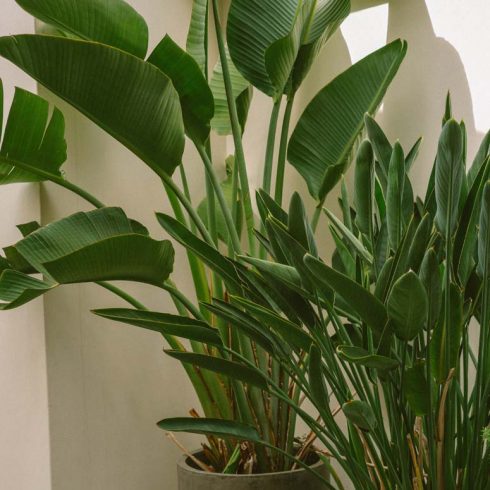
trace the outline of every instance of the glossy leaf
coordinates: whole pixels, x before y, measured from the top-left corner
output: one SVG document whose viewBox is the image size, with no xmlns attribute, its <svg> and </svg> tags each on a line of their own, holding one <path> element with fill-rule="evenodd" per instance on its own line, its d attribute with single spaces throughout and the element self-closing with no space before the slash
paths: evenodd
<svg viewBox="0 0 490 490">
<path fill-rule="evenodd" d="M 374 414 L 370 405 L 363 401 L 358 400 L 354 400 L 343 404 L 342 409 L 344 414 L 349 422 L 351 422 L 362 430 L 366 431 L 370 431 L 376 427 L 376 419 Z"/>
<path fill-rule="evenodd" d="M 306 265 L 319 283 L 327 285 L 343 298 L 348 304 L 361 318 L 365 322 L 376 332 L 381 333 L 383 330 L 388 319 L 386 309 L 382 303 L 366 289 L 356 282 L 344 275 L 336 271 L 311 255 L 306 255 L 304 260 Z"/>
<path fill-rule="evenodd" d="M 187 52 L 192 56 L 204 74 L 207 74 L 207 64 L 208 58 L 207 54 L 208 34 L 208 14 L 209 4 L 208 0 L 193 0 L 191 19 L 187 38 L 186 47 Z"/>
<path fill-rule="evenodd" d="M 222 342 L 216 330 L 210 327 L 204 322 L 185 317 L 157 312 L 128 309 L 106 309 L 92 310 L 96 315 L 114 321 L 124 323 L 160 333 L 163 335 L 170 335 L 190 340 L 212 345 L 221 346 Z"/>
<path fill-rule="evenodd" d="M 260 441 L 259 435 L 257 431 L 254 427 L 234 421 L 221 419 L 199 418 L 168 418 L 157 423 L 158 427 L 169 432 L 185 432 L 204 435 L 208 435 L 227 438 L 228 437 L 249 441 L 256 442 Z"/>
<path fill-rule="evenodd" d="M 148 62 L 160 69 L 172 82 L 179 95 L 185 129 L 188 136 L 194 141 L 202 145 L 207 141 L 210 131 L 210 122 L 214 115 L 214 102 L 212 93 L 203 74 L 195 60 L 175 43 L 167 34 L 149 56 Z"/>
<path fill-rule="evenodd" d="M 344 360 L 350 363 L 364 366 L 368 368 L 381 370 L 382 371 L 396 369 L 399 364 L 397 360 L 388 357 L 370 353 L 361 347 L 345 345 L 341 345 L 337 347 L 337 355 Z"/>
<path fill-rule="evenodd" d="M 401 41 L 395 41 L 358 62 L 336 78 L 318 93 L 303 113 L 291 137 L 288 152 L 289 161 L 303 177 L 307 183 L 310 194 L 321 202 L 338 181 L 348 166 L 352 149 L 364 125 L 364 114 L 375 112 L 405 55 L 407 45 Z"/>
<path fill-rule="evenodd" d="M 280 3 L 274 0 L 233 0 L 229 11 L 227 29 L 227 37 L 230 54 L 235 66 L 250 83 L 268 95 L 273 97 L 282 93 L 292 70 L 299 48 L 301 29 L 295 26 L 300 9 L 298 0 L 286 0 Z"/>
<path fill-rule="evenodd" d="M 56 107 L 49 118 L 49 105 L 47 101 L 36 95 L 18 88 L 16 88 L 12 105 L 7 120 L 0 152 L 0 185 L 21 182 L 39 182 L 47 179 L 44 173 L 57 176 L 61 175 L 60 168 L 66 159 L 66 143 L 64 137 L 64 117 Z M 41 171 L 43 175 L 35 174 L 14 166 L 15 162 L 25 163 Z M 0 79 L 0 110 L 3 102 L 2 83 Z M 0 126 L 0 142 L 2 138 L 1 124 Z"/>
<path fill-rule="evenodd" d="M 114 280 L 128 280 L 160 285 L 167 279 L 173 268 L 174 253 L 173 248 L 169 241 L 156 241 L 147 236 L 134 232 L 134 225 L 119 208 L 104 208 L 90 212 L 80 212 L 50 224 L 31 233 L 15 245 L 17 251 L 34 269 L 61 284 Z"/>
<path fill-rule="evenodd" d="M 79 38 L 112 46 L 141 58 L 145 57 L 148 45 L 148 27 L 142 16 L 135 11 L 133 7 L 123 0 L 15 0 L 25 10 L 42 21 Z"/>
<path fill-rule="evenodd" d="M 22 35 L 0 38 L 0 55 L 15 64 L 47 88 L 79 110 L 136 154 L 152 168 L 170 175 L 181 162 L 184 145 L 184 133 L 179 98 L 170 79 L 157 68 L 129 54 L 105 45 L 63 38 L 33 35 Z"/>
<path fill-rule="evenodd" d="M 413 271 L 409 271 L 396 281 L 392 289 L 388 299 L 387 306 L 388 315 L 392 323 L 394 332 L 400 339 L 407 341 L 413 340 L 422 330 L 427 325 L 428 305 L 428 301 L 427 294 L 421 281 Z"/>
<path fill-rule="evenodd" d="M 463 139 L 460 125 L 455 120 L 449 120 L 445 125 L 440 137 L 435 168 L 435 195 L 437 204 L 436 223 L 439 230 L 444 236 L 451 235 L 454 231 L 457 222 L 459 201 L 465 173 L 463 155 Z"/>
<path fill-rule="evenodd" d="M 372 146 L 369 141 L 366 140 L 361 143 L 356 156 L 355 167 L 355 185 L 354 202 L 356 209 L 356 222 L 357 226 L 362 233 L 369 235 L 372 231 L 373 210 L 374 188 L 374 158 Z"/>
<path fill-rule="evenodd" d="M 170 350 L 165 350 L 165 353 L 181 362 L 193 365 L 206 370 L 220 374 L 234 380 L 248 384 L 259 388 L 265 390 L 267 389 L 267 378 L 257 369 L 253 369 L 237 362 L 224 359 L 215 356 Z"/>
</svg>

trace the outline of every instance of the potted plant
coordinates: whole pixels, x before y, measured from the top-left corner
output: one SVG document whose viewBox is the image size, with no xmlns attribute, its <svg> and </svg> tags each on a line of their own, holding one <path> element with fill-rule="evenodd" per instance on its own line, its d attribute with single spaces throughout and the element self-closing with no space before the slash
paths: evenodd
<svg viewBox="0 0 490 490">
<path fill-rule="evenodd" d="M 355 161 L 354 195 L 351 201 L 344 185 L 339 202 L 342 220 L 326 209 L 336 247 L 331 266 L 319 258 L 308 219 L 294 209 L 302 208 L 299 196 L 294 196 L 289 213 L 272 204 L 264 215 L 270 254 L 277 262 L 247 259 L 264 276 L 273 275 L 279 290 L 291 288 L 318 308 L 312 321 L 291 323 L 287 334 L 272 327 L 281 313 L 236 295 L 230 300 L 256 319 L 260 334 L 269 335 L 277 359 L 296 378 L 304 396 L 314 404 L 318 418 L 302 409 L 291 397 L 289 402 L 312 430 L 303 447 L 319 440 L 324 454 L 344 470 L 344 479 L 330 466 L 338 489 L 348 480 L 355 488 L 487 489 L 490 464 L 488 438 L 490 419 L 490 323 L 489 316 L 490 272 L 489 225 L 490 203 L 490 132 L 486 136 L 466 173 L 465 125 L 452 119 L 449 96 L 437 153 L 425 197 L 415 199 L 408 174 L 415 160 L 420 139 L 406 155 L 398 142 L 392 145 L 376 122 L 366 115 L 367 139 L 360 144 Z M 189 430 L 203 421 L 167 420 L 163 426 L 179 425 Z M 269 378 L 268 389 L 286 400 L 287 395 Z M 293 348 L 293 355 L 283 355 L 280 346 L 285 339 Z M 338 422 L 339 411 L 346 417 L 347 427 Z M 299 358 L 301 351 L 309 351 L 308 357 Z M 304 362 L 306 373 L 297 367 Z M 241 363 L 252 368 L 244 358 Z"/>
<path fill-rule="evenodd" d="M 173 240 L 186 248 L 198 304 L 186 297 L 170 278 L 175 257 L 172 242 L 153 240 L 143 225 L 127 217 L 122 209 L 109 207 L 62 175 L 60 169 L 66 157 L 63 115 L 56 108 L 50 116 L 46 100 L 18 89 L 8 115 L 0 156 L 1 183 L 51 181 L 78 194 L 97 209 L 78 213 L 44 226 L 32 222 L 18 226 L 24 238 L 6 250 L 0 261 L 0 309 L 15 308 L 65 283 L 94 282 L 126 300 L 133 308 L 98 310 L 97 315 L 162 333 L 170 349 L 166 353 L 182 362 L 199 398 L 204 416 L 195 415 L 190 428 L 187 420 L 164 421 L 159 425 L 169 431 L 188 429 L 208 436 L 202 458 L 190 457 L 202 469 L 229 474 L 261 474 L 280 473 L 302 465 L 310 471 L 279 476 L 280 486 L 287 480 L 297 487 L 315 471 L 327 485 L 322 469 L 310 470 L 310 444 L 295 445 L 295 424 L 311 349 L 301 329 L 291 329 L 292 324 L 313 326 L 317 320 L 315 288 L 304 289 L 301 274 L 280 254 L 271 217 L 288 224 L 290 233 L 304 232 L 301 241 L 314 256 L 313 236 L 325 198 L 349 166 L 350 156 L 364 127 L 364 113 L 374 114 L 404 57 L 407 44 L 397 40 L 361 60 L 324 87 L 306 109 L 289 139 L 289 126 L 295 97 L 317 54 L 350 11 L 349 0 L 332 0 L 328 2 L 232 0 L 225 35 L 217 1 L 194 1 L 186 52 L 167 35 L 147 57 L 148 30 L 144 19 L 124 1 L 16 0 L 19 5 L 49 26 L 46 34 L 9 36 L 0 39 L 0 54 L 73 106 L 140 157 L 163 183 L 175 215 L 156 214 L 159 222 Z M 270 128 L 264 164 L 263 190 L 256 196 L 261 222 L 255 220 L 242 138 L 254 86 L 271 98 Z M 317 207 L 312 226 L 301 229 L 306 213 L 299 197 L 293 199 L 287 216 L 282 207 L 286 158 L 304 178 Z M 144 282 L 168 292 L 174 300 L 178 315 L 147 310 L 143 303 L 111 283 L 117 280 Z M 191 203 L 182 156 L 186 138 L 200 153 L 206 173 L 207 199 L 201 203 Z M 210 130 L 234 136 L 235 154 L 228 162 L 228 178 L 220 183 L 211 155 Z M 208 8 L 213 21 L 220 57 L 212 76 L 208 76 Z M 235 297 L 275 314 L 256 319 L 245 306 L 230 300 Z M 283 363 L 283 356 L 302 359 L 293 373 Z M 275 137 L 283 102 L 286 102 L 279 142 Z M 281 338 L 265 333 L 262 325 L 269 325 Z M 270 377 L 278 391 L 270 390 Z"/>
</svg>

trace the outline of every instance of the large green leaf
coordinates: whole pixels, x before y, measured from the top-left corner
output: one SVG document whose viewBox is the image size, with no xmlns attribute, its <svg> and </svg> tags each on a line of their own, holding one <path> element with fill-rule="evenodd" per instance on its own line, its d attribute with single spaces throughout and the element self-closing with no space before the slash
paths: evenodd
<svg viewBox="0 0 490 490">
<path fill-rule="evenodd" d="M 481 145 L 467 174 L 469 187 L 472 186 L 479 172 L 481 167 L 490 156 L 490 131 L 486 133 L 486 134 L 482 141 Z"/>
<path fill-rule="evenodd" d="M 288 158 L 290 162 L 304 178 L 311 195 L 321 202 L 338 181 L 348 166 L 352 149 L 363 127 L 365 113 L 375 113 L 388 87 L 396 73 L 406 53 L 406 43 L 398 40 L 369 55 L 341 74 L 320 91 L 304 111 L 294 131 L 289 143 Z"/>
<path fill-rule="evenodd" d="M 75 107 L 131 150 L 157 172 L 171 175 L 181 161 L 184 145 L 184 135 L 182 117 L 178 95 L 170 79 L 154 66 L 120 50 L 101 44 L 57 37 L 30 35 L 21 35 L 0 38 L 0 55 L 14 63 L 43 85 Z"/>
<path fill-rule="evenodd" d="M 208 58 L 207 54 L 208 32 L 208 14 L 209 4 L 208 0 L 193 0 L 191 19 L 187 38 L 186 47 L 187 51 L 194 59 L 204 74 L 207 74 L 207 64 Z"/>
<path fill-rule="evenodd" d="M 402 382 L 405 395 L 410 406 L 416 415 L 421 416 L 428 414 L 429 402 L 429 397 L 430 389 L 427 380 L 425 370 L 425 363 L 420 362 L 405 371 Z"/>
<path fill-rule="evenodd" d="M 265 93 L 273 97 L 280 95 L 283 91 L 291 73 L 300 45 L 302 26 L 302 13 L 301 2 L 297 0 L 285 0 L 281 2 L 274 0 L 232 0 L 229 13 L 227 28 L 227 37 L 230 54 L 235 66 L 250 83 Z"/>
<path fill-rule="evenodd" d="M 346 276 L 336 271 L 311 255 L 306 255 L 304 260 L 306 265 L 319 282 L 326 285 L 331 288 L 343 298 L 348 304 L 375 332 L 382 333 L 388 319 L 385 307 L 377 298 L 359 284 Z"/>
<path fill-rule="evenodd" d="M 173 267 L 174 250 L 169 241 L 159 242 L 135 230 L 135 225 L 120 208 L 104 208 L 95 211 L 77 213 L 38 229 L 17 243 L 14 248 L 38 271 L 60 283 L 67 283 L 112 280 L 131 280 L 160 285 L 167 279 Z"/>
<path fill-rule="evenodd" d="M 166 354 L 184 363 L 191 364 L 198 367 L 227 377 L 233 380 L 245 383 L 262 389 L 267 390 L 267 378 L 257 369 L 253 369 L 237 362 L 209 355 L 171 350 L 165 350 Z"/>
<path fill-rule="evenodd" d="M 308 73 L 315 59 L 327 42 L 350 12 L 350 0 L 315 0 L 312 4 L 311 10 L 304 23 L 303 29 L 302 42 L 293 70 L 292 77 L 292 86 L 291 88 L 293 93 L 297 90 Z"/>
<path fill-rule="evenodd" d="M 100 309 L 92 311 L 97 315 L 115 321 L 162 333 L 164 335 L 170 335 L 204 343 L 218 346 L 222 345 L 218 332 L 205 323 L 201 321 L 186 317 L 157 312 L 128 309 Z"/>
<path fill-rule="evenodd" d="M 413 271 L 409 271 L 396 281 L 392 289 L 388 299 L 387 306 L 388 315 L 392 323 L 394 332 L 400 339 L 408 341 L 413 340 L 422 330 L 427 325 L 428 307 L 428 300 L 426 291 L 420 279 Z"/>
<path fill-rule="evenodd" d="M 255 442 L 259 442 L 260 438 L 258 432 L 254 427 L 234 421 L 220 419 L 198 418 L 169 418 L 161 421 L 157 424 L 161 429 L 172 432 L 186 432 L 204 435 L 208 435 L 220 437 L 228 437 Z"/>
<path fill-rule="evenodd" d="M 115 47 L 144 59 L 148 45 L 148 28 L 144 19 L 127 2 L 120 0 L 15 0 L 19 5 L 28 12 L 42 21 L 70 34 L 86 40 L 90 40 Z"/>
<path fill-rule="evenodd" d="M 442 300 L 442 284 L 437 255 L 434 249 L 432 248 L 425 253 L 420 269 L 420 278 L 426 290 L 429 308 L 428 321 L 428 328 L 432 330 L 439 316 Z"/>
<path fill-rule="evenodd" d="M 61 176 L 60 168 L 66 159 L 66 143 L 64 137 L 64 119 L 62 113 L 55 108 L 50 119 L 48 102 L 36 95 L 18 88 L 16 88 L 12 105 L 7 120 L 2 144 L 0 150 L 0 184 L 8 184 L 18 182 L 36 182 L 46 180 L 46 174 Z M 39 170 L 41 174 L 35 174 L 14 166 L 15 162 L 25 163 Z M 0 79 L 0 119 L 2 118 L 1 109 L 3 101 L 2 83 Z M 0 142 L 2 135 L 2 128 L 0 123 Z"/>
<path fill-rule="evenodd" d="M 0 310 L 7 310 L 19 307 L 29 302 L 56 287 L 56 283 L 49 281 L 45 282 L 17 271 L 7 269 L 3 271 L 0 277 L 0 302 Z"/>
<path fill-rule="evenodd" d="M 205 144 L 210 132 L 210 122 L 214 114 L 214 105 L 213 96 L 205 78 L 197 63 L 192 56 L 180 48 L 167 34 L 149 56 L 148 62 L 159 68 L 164 74 L 170 78 L 179 95 L 186 132 L 190 138 L 200 144 Z"/>
<path fill-rule="evenodd" d="M 436 223 L 439 230 L 444 236 L 451 235 L 454 231 L 457 222 L 459 201 L 465 173 L 463 153 L 464 149 L 463 138 L 461 127 L 457 122 L 451 119 L 445 125 L 440 136 L 435 168 L 435 195 L 437 204 Z"/>
</svg>

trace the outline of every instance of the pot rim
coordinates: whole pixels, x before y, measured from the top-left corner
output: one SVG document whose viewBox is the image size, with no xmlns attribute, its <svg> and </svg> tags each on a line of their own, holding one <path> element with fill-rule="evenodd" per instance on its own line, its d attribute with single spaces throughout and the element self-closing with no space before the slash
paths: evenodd
<svg viewBox="0 0 490 490">
<path fill-rule="evenodd" d="M 190 473 L 198 474 L 204 478 L 218 477 L 221 478 L 249 478 L 247 479 L 270 477 L 283 475 L 300 472 L 306 472 L 307 470 L 301 467 L 297 469 L 275 472 L 248 474 L 234 474 L 212 473 L 206 472 L 200 469 L 194 468 L 187 463 L 189 456 L 184 454 L 179 460 L 177 464 L 178 468 Z M 311 465 L 310 468 L 314 470 L 319 468 L 324 465 L 322 461 L 319 457 L 318 461 Z M 190 453 L 195 456 L 203 452 L 202 450 L 195 450 Z"/>
</svg>

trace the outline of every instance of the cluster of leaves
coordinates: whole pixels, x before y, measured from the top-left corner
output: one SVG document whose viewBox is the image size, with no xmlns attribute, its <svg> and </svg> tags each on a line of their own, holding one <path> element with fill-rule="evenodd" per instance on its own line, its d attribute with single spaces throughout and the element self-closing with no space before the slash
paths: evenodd
<svg viewBox="0 0 490 490">
<path fill-rule="evenodd" d="M 361 60 L 325 86 L 306 107 L 289 139 L 289 127 L 294 97 L 318 53 L 349 12 L 349 0 L 232 0 L 224 39 L 217 0 L 194 0 L 187 50 L 182 49 L 167 35 L 147 57 L 148 29 L 143 18 L 122 0 L 16 0 L 21 7 L 51 26 L 49 35 L 19 35 L 0 38 L 0 53 L 113 136 L 146 163 L 163 182 L 175 216 L 157 213 L 158 222 L 173 240 L 186 249 L 198 304 L 185 297 L 170 279 L 175 253 L 171 242 L 153 240 L 144 226 L 128 218 L 121 209 L 108 207 L 60 174 L 66 155 L 63 115 L 37 96 L 17 89 L 8 117 L 0 153 L 0 183 L 50 181 L 76 193 L 95 206 L 95 211 L 79 213 L 42 227 L 35 223 L 18 226 L 24 238 L 1 256 L 0 297 L 2 310 L 19 306 L 64 283 L 96 282 L 129 302 L 133 308 L 96 310 L 101 317 L 162 333 L 170 347 L 166 354 L 181 361 L 195 388 L 205 417 L 166 419 L 158 425 L 169 431 L 187 430 L 208 436 L 207 463 L 226 472 L 283 470 L 302 464 L 315 436 L 358 488 L 411 488 L 413 477 L 421 487 L 466 488 L 485 479 L 489 459 L 480 434 L 488 422 L 489 321 L 488 152 L 488 136 L 467 175 L 464 126 L 450 119 L 449 103 L 434 170 L 425 198 L 415 200 L 408 173 L 415 160 L 420 141 L 405 155 L 399 143 L 392 145 L 370 115 L 374 114 L 404 57 L 407 44 L 397 40 Z M 264 168 L 264 189 L 256 195 L 260 221 L 254 218 L 242 140 L 253 86 L 269 96 L 273 104 Z M 347 170 L 355 152 L 355 194 L 351 204 L 344 184 L 340 201 L 343 220 L 326 210 L 336 248 L 331 267 L 320 259 L 313 234 L 326 197 Z M 170 292 L 179 314 L 153 312 L 109 281 L 140 281 Z M 193 205 L 182 160 L 186 136 L 199 151 L 206 171 L 206 200 Z M 293 196 L 288 211 L 281 209 L 286 158 L 303 177 L 318 209 L 311 225 L 299 194 Z M 227 161 L 227 179 L 220 183 L 211 156 L 210 130 L 234 136 L 235 156 Z M 221 59 L 208 80 L 208 15 L 212 9 Z M 313 433 L 295 454 L 295 423 L 298 415 L 308 423 Z M 287 103 L 278 149 L 274 198 L 271 191 L 278 119 L 284 99 Z M 473 317 L 480 326 L 478 355 L 472 354 L 468 325 Z M 335 399 L 350 422 L 345 433 L 329 408 Z M 321 416 L 317 421 L 302 408 L 303 399 L 311 400 Z M 247 254 L 242 249 L 242 230 L 248 241 Z M 365 127 L 368 139 L 355 148 Z M 473 385 L 468 374 L 475 368 L 477 375 Z M 172 177 L 179 169 L 180 185 Z M 226 255 L 219 242 L 228 246 Z"/>
</svg>

